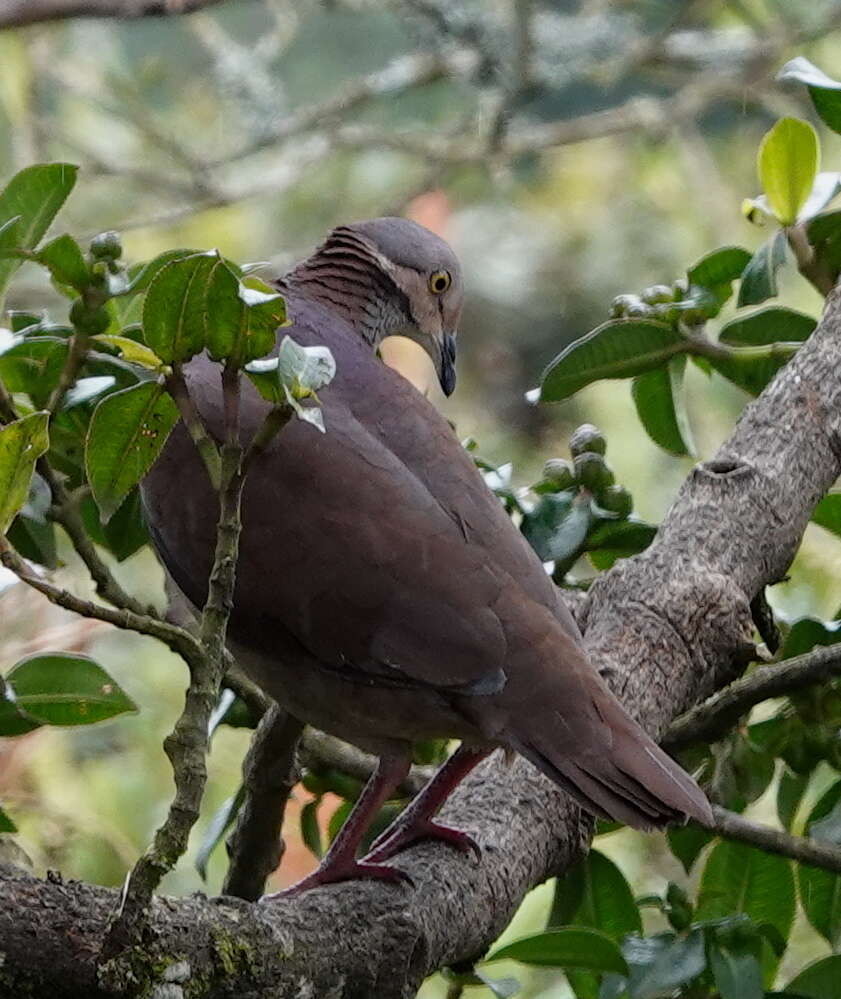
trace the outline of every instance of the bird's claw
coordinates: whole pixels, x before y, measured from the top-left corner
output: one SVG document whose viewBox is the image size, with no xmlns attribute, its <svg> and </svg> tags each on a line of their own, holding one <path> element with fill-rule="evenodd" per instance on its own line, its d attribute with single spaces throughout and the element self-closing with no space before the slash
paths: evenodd
<svg viewBox="0 0 841 999">
<path fill-rule="evenodd" d="M 464 853 L 472 852 L 478 863 L 482 855 L 481 847 L 471 835 L 461 830 L 427 819 L 401 825 L 399 818 L 394 830 L 386 830 L 372 845 L 370 850 L 363 859 L 363 862 L 377 864 L 392 857 L 406 847 L 422 839 L 433 839 L 447 843 Z"/>
<path fill-rule="evenodd" d="M 414 888 L 414 882 L 406 872 L 392 866 L 370 862 L 366 858 L 360 861 L 345 862 L 340 864 L 326 864 L 300 881 L 278 892 L 263 896 L 259 902 L 267 902 L 294 897 L 312 888 L 337 883 L 348 880 L 373 879 L 394 883 L 402 883 Z"/>
</svg>

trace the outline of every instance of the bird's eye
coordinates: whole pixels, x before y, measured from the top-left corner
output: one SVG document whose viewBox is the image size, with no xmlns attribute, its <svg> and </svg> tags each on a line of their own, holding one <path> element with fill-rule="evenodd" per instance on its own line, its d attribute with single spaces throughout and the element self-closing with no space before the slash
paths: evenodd
<svg viewBox="0 0 841 999">
<path fill-rule="evenodd" d="M 431 292 L 436 295 L 441 294 L 447 290 L 451 284 L 451 275 L 446 271 L 435 271 L 430 275 L 428 285 Z"/>
</svg>

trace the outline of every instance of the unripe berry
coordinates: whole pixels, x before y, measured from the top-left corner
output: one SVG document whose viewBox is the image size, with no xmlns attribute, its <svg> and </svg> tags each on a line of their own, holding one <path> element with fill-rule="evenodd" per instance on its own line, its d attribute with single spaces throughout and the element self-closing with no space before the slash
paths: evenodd
<svg viewBox="0 0 841 999">
<path fill-rule="evenodd" d="M 590 423 L 579 426 L 573 433 L 569 442 L 570 453 L 574 456 L 588 452 L 604 455 L 606 451 L 606 439 L 599 429 Z"/>
</svg>

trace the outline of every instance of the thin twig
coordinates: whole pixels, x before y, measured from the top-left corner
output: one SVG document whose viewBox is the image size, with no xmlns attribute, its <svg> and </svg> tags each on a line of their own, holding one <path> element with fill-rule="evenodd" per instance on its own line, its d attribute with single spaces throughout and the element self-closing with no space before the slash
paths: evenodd
<svg viewBox="0 0 841 999">
<path fill-rule="evenodd" d="M 668 729 L 662 741 L 663 747 L 672 752 L 699 742 L 711 742 L 722 736 L 745 714 L 755 705 L 767 699 L 782 696 L 841 674 L 841 646 L 820 647 L 811 652 L 775 665 L 763 666 L 718 692 L 674 721 Z"/>
<path fill-rule="evenodd" d="M 218 446 L 210 436 L 206 426 L 200 416 L 193 400 L 189 393 L 183 373 L 179 365 L 174 365 L 172 373 L 168 375 L 165 382 L 167 390 L 177 406 L 180 416 L 203 461 L 214 489 L 219 490 L 221 482 L 221 459 Z"/>
<path fill-rule="evenodd" d="M 736 813 L 718 806 L 713 806 L 714 824 L 710 830 L 724 838 L 748 844 L 768 852 L 792 859 L 800 863 L 841 874 L 841 848 L 805 837 L 798 837 L 762 824 L 753 822 Z"/>
<path fill-rule="evenodd" d="M 83 17 L 132 18 L 144 16 L 160 16 L 184 14 L 220 3 L 222 0 L 7 0 L 0 8 L 0 29 L 14 28 L 47 21 Z"/>
</svg>

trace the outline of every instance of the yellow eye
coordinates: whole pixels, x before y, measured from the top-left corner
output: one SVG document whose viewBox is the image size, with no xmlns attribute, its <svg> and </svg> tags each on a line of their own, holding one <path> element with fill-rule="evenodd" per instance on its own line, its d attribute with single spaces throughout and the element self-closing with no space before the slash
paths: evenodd
<svg viewBox="0 0 841 999">
<path fill-rule="evenodd" d="M 446 271 L 437 271 L 430 274 L 428 285 L 430 291 L 434 294 L 442 294 L 451 286 L 451 275 Z"/>
</svg>

